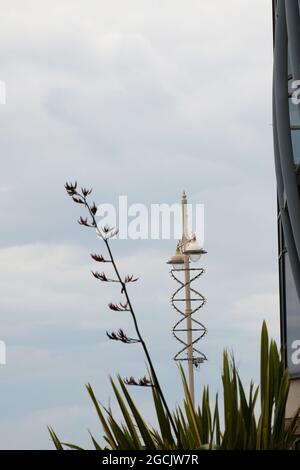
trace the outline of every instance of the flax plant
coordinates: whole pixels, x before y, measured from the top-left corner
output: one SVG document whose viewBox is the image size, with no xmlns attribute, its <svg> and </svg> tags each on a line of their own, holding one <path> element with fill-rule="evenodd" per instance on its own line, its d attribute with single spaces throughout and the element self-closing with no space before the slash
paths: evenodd
<svg viewBox="0 0 300 470">
<path fill-rule="evenodd" d="M 78 204 L 82 204 L 88 211 L 88 218 L 80 217 L 78 224 L 93 228 L 104 243 L 107 250 L 107 257 L 92 253 L 91 258 L 98 263 L 112 263 L 116 278 L 109 278 L 104 272 L 92 271 L 93 277 L 100 281 L 119 285 L 124 301 L 117 304 L 111 302 L 108 307 L 115 312 L 128 312 L 132 317 L 137 337 L 131 339 L 121 328 L 116 332 L 107 333 L 108 339 L 126 344 L 140 343 L 145 354 L 150 375 L 137 380 L 133 377 L 125 379 L 118 376 L 116 381 L 110 378 L 112 388 L 122 415 L 121 421 L 115 420 L 113 409 L 103 407 L 98 401 L 90 384 L 86 388 L 98 417 L 102 436 L 101 441 L 90 434 L 92 446 L 96 450 L 143 450 L 225 450 L 286 450 L 292 448 L 299 413 L 287 424 L 285 418 L 285 412 L 289 389 L 289 379 L 288 372 L 284 367 L 283 357 L 274 340 L 269 341 L 267 326 L 263 322 L 261 334 L 260 363 L 260 385 L 255 385 L 251 382 L 249 388 L 243 385 L 233 356 L 224 351 L 223 355 L 222 386 L 222 408 L 220 412 L 218 394 L 211 403 L 209 386 L 204 387 L 197 407 L 192 402 L 183 368 L 179 367 L 184 395 L 183 406 L 178 406 L 171 412 L 161 388 L 148 349 L 139 329 L 137 319 L 127 289 L 127 283 L 138 281 L 131 275 L 121 277 L 109 243 L 110 238 L 117 233 L 116 229 L 106 227 L 98 228 L 95 216 L 98 208 L 94 202 L 91 206 L 87 199 L 91 191 L 84 188 L 77 190 L 77 184 L 67 183 L 65 187 L 69 196 Z M 128 391 L 127 386 L 149 387 L 152 392 L 153 408 L 158 424 L 157 430 L 147 422 Z M 49 427 L 50 436 L 57 450 L 71 449 L 82 450 L 80 446 L 61 441 L 53 429 Z"/>
<path fill-rule="evenodd" d="M 165 411 L 161 397 L 156 387 L 152 387 L 153 408 L 158 424 L 158 430 L 147 423 L 128 391 L 121 377 L 117 376 L 117 381 L 110 379 L 113 390 L 122 414 L 123 419 L 119 422 L 114 418 L 112 409 L 107 409 L 100 405 L 89 383 L 86 387 L 99 419 L 103 445 L 91 435 L 92 444 L 95 450 L 141 450 L 145 448 L 149 450 L 286 450 L 292 449 L 299 411 L 288 425 L 285 420 L 285 410 L 289 389 L 288 371 L 283 368 L 282 359 L 275 342 L 269 339 L 265 322 L 262 327 L 261 342 L 260 383 L 256 387 L 252 381 L 248 388 L 243 385 L 233 357 L 225 351 L 223 355 L 222 386 L 223 413 L 219 406 L 218 394 L 212 404 L 210 400 L 209 387 L 204 387 L 199 405 L 193 406 L 184 372 L 180 367 L 184 396 L 183 405 L 176 408 L 172 413 L 174 421 L 180 437 L 180 447 L 173 433 L 170 420 Z M 78 446 L 60 441 L 53 429 L 48 428 L 56 449 L 81 449 Z"/>
</svg>

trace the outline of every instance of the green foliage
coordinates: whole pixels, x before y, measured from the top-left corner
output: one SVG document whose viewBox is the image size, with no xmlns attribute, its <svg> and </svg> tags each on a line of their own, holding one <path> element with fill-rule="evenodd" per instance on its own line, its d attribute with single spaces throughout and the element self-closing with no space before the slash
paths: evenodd
<svg viewBox="0 0 300 470">
<path fill-rule="evenodd" d="M 117 424 L 110 409 L 106 409 L 100 406 L 89 383 L 87 389 L 96 411 L 104 434 L 103 437 L 109 450 L 141 450 L 144 446 L 148 449 L 167 450 L 182 449 L 186 450 L 205 449 L 228 450 L 252 450 L 291 449 L 297 416 L 287 426 L 285 420 L 285 411 L 289 388 L 288 372 L 283 367 L 282 361 L 275 342 L 269 339 L 266 325 L 264 322 L 261 335 L 260 387 L 251 383 L 247 394 L 241 380 L 234 360 L 225 350 L 223 357 L 222 383 L 223 387 L 223 415 L 221 420 L 217 395 L 213 407 L 211 406 L 208 387 L 204 387 L 201 404 L 197 408 L 193 406 L 185 376 L 181 366 L 180 371 L 184 394 L 183 406 L 175 409 L 173 415 L 180 437 L 180 445 L 176 440 L 171 430 L 170 420 L 165 411 L 160 395 L 155 387 L 152 388 L 153 402 L 159 427 L 158 431 L 152 428 L 144 419 L 132 399 L 122 379 L 118 376 L 118 385 L 111 379 L 112 387 L 124 420 Z M 53 429 L 49 428 L 50 435 L 57 450 L 64 450 L 62 448 L 81 449 L 74 445 L 60 442 Z M 102 450 L 100 444 L 91 436 L 92 444 L 96 450 Z M 260 395 L 260 404 L 257 402 Z"/>
</svg>

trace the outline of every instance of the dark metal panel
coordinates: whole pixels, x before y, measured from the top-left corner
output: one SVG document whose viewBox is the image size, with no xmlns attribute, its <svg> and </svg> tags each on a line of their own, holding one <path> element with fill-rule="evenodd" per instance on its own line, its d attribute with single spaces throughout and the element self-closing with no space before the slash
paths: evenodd
<svg viewBox="0 0 300 470">
<path fill-rule="evenodd" d="M 273 48 L 275 45 L 275 29 L 276 13 L 276 2 L 277 4 L 276 0 L 272 0 L 272 13 L 273 29 Z"/>
<path fill-rule="evenodd" d="M 275 167 L 276 176 L 277 182 L 277 186 L 278 202 L 281 221 L 284 234 L 285 243 L 290 256 L 291 267 L 297 288 L 298 296 L 300 301 L 300 265 L 295 244 L 292 227 L 288 213 L 284 203 L 284 188 L 280 160 L 280 155 L 278 142 L 276 108 L 276 103 L 273 98 L 273 133 L 274 145 Z M 299 218 L 300 216 L 300 206 L 299 208 Z"/>
<path fill-rule="evenodd" d="M 288 211 L 296 252 L 296 258 L 299 265 L 300 253 L 300 202 L 294 163 L 293 160 L 293 151 L 290 132 L 290 128 L 287 84 L 288 80 L 287 71 L 287 33 L 285 9 L 285 5 L 284 1 L 280 0 L 277 5 L 278 16 L 276 20 L 274 64 L 274 83 L 276 124 L 279 151 L 277 157 L 279 156 L 280 165 L 283 184 L 287 200 Z M 280 209 L 282 213 L 286 213 L 281 200 L 281 205 Z M 300 295 L 300 285 L 298 286 Z"/>
<path fill-rule="evenodd" d="M 300 26 L 299 7 L 298 0 L 285 0 L 286 10 L 286 17 L 288 34 L 289 52 L 292 66 L 293 74 L 293 80 L 300 80 Z"/>
<path fill-rule="evenodd" d="M 280 318 L 281 344 L 284 351 L 285 363 L 286 367 L 288 365 L 287 354 L 288 345 L 287 344 L 288 337 L 287 328 L 287 317 L 288 313 L 286 309 L 286 294 L 285 271 L 285 258 L 284 254 L 285 248 L 287 248 L 296 288 L 298 287 L 297 292 L 299 299 L 299 306 L 300 304 L 299 288 L 300 284 L 300 266 L 299 264 L 291 226 L 288 213 L 284 208 L 284 190 L 279 155 L 279 151 L 277 133 L 276 104 L 273 96 L 273 121 L 274 143 L 275 168 L 277 181 L 278 201 L 278 251 L 279 257 L 278 261 L 279 273 L 280 301 Z"/>
<path fill-rule="evenodd" d="M 300 22 L 298 0 L 273 0 L 274 66 L 273 89 L 273 125 L 275 168 L 277 181 L 278 207 L 278 259 L 280 282 L 281 341 L 285 354 L 285 361 L 289 368 L 291 376 L 296 377 L 300 375 L 300 368 L 292 361 L 293 343 L 300 330 L 300 203 L 299 190 L 291 136 L 288 85 L 288 50 L 293 48 L 290 54 L 291 72 L 294 78 L 300 78 L 300 36 Z"/>
</svg>

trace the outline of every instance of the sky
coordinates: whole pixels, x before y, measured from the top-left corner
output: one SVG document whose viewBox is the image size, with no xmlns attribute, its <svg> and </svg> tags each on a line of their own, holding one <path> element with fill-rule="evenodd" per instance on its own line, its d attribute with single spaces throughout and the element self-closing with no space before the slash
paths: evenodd
<svg viewBox="0 0 300 470">
<path fill-rule="evenodd" d="M 83 213 L 67 197 L 63 188 L 65 181 L 78 181 L 79 185 L 93 187 L 93 197 L 97 203 L 117 203 L 119 195 L 127 195 L 129 204 L 174 203 L 180 201 L 182 190 L 186 191 L 190 202 L 205 204 L 205 274 L 198 285 L 207 300 L 200 318 L 209 330 L 200 348 L 209 359 L 196 374 L 196 396 L 200 398 L 203 385 L 209 384 L 213 392 L 219 390 L 223 348 L 234 350 L 241 375 L 246 383 L 259 377 L 259 338 L 262 321 L 266 318 L 271 336 L 279 338 L 275 173 L 273 165 L 271 91 L 272 85 L 272 39 L 271 2 L 267 0 L 162 0 L 80 0 L 40 1 L 2 0 L 0 16 L 0 79 L 6 83 L 6 105 L 0 105 L 1 172 L 0 177 L 0 340 L 6 342 L 8 364 L 0 366 L 0 449 L 52 449 L 46 426 L 51 425 L 63 440 L 90 447 L 88 429 L 101 441 L 102 432 L 84 387 L 90 381 L 101 404 L 111 404 L 118 416 L 108 377 L 116 375 L 142 377 L 145 372 L 145 360 L 138 346 L 109 342 L 105 332 L 121 327 L 130 332 L 132 327 L 127 314 L 108 311 L 107 302 L 121 300 L 115 286 L 97 283 L 89 273 L 94 266 L 88 254 L 104 250 L 93 231 L 79 227 L 76 221 Z M 122 272 L 140 276 L 139 282 L 129 287 L 131 297 L 165 392 L 172 407 L 181 402 L 182 392 L 178 370 L 172 359 L 179 347 L 170 332 L 178 317 L 168 303 L 174 288 L 166 261 L 174 250 L 174 240 L 113 240 L 112 247 Z M 137 388 L 131 392 L 149 421 L 154 423 L 150 392 Z"/>
</svg>

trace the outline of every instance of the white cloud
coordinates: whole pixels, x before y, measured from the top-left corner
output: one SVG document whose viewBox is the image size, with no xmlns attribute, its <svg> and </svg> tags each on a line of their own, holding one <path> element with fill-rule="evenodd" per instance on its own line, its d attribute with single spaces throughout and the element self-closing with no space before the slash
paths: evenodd
<svg viewBox="0 0 300 470">
<path fill-rule="evenodd" d="M 250 333 L 254 333 L 259 334 L 263 320 L 265 320 L 267 324 L 270 335 L 278 340 L 279 338 L 279 300 L 278 293 L 274 292 L 266 293 L 259 294 L 253 294 L 248 297 L 240 299 L 235 303 L 233 312 L 232 319 L 237 328 L 244 328 Z"/>
<path fill-rule="evenodd" d="M 59 408 L 40 409 L 21 417 L 17 417 L 13 419 L 2 419 L 0 425 L 0 432 L 1 448 L 7 450 L 26 450 L 49 449 L 53 450 L 54 446 L 47 431 L 47 427 L 55 423 L 63 435 L 63 439 L 68 438 L 72 429 L 73 431 L 72 436 L 74 439 L 74 433 L 78 439 L 84 435 L 85 423 L 90 420 L 92 416 L 90 407 L 67 406 Z M 85 437 L 85 444 L 87 444 L 87 440 Z"/>
</svg>

